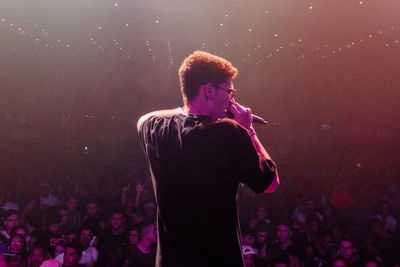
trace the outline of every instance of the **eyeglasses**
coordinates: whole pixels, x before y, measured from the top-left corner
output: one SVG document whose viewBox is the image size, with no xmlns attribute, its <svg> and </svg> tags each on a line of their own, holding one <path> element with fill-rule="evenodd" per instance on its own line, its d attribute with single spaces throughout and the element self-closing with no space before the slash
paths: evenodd
<svg viewBox="0 0 400 267">
<path fill-rule="evenodd" d="M 230 97 L 234 97 L 235 94 L 237 90 L 232 88 L 226 88 L 217 86 L 216 88 L 218 89 L 222 89 L 230 95 Z"/>
</svg>

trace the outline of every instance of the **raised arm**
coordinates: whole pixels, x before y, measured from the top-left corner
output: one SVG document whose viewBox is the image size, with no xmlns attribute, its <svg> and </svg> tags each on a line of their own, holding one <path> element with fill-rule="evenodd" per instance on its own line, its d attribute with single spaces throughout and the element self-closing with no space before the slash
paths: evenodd
<svg viewBox="0 0 400 267">
<path fill-rule="evenodd" d="M 267 167 L 274 171 L 275 167 L 276 169 L 275 164 L 269 164 L 273 162 L 270 156 L 258 138 L 256 134 L 255 130 L 252 125 L 251 109 L 242 106 L 236 102 L 232 102 L 230 107 L 230 111 L 235 115 L 234 120 L 238 122 L 242 126 L 247 129 L 251 138 L 253 145 L 259 156 L 260 163 L 260 167 L 263 169 Z M 273 181 L 269 186 L 264 192 L 267 193 L 271 193 L 275 191 L 278 187 L 280 183 L 278 174 L 277 170 L 275 170 L 276 174 Z M 265 162 L 268 164 L 261 164 Z"/>
<path fill-rule="evenodd" d="M 260 161 L 261 168 L 265 168 L 266 166 L 272 170 L 273 170 L 277 167 L 276 166 L 271 164 L 268 164 L 269 162 L 267 161 L 266 165 L 262 164 L 261 163 L 262 162 L 266 161 L 266 160 L 272 161 L 271 157 L 269 155 L 258 138 L 254 129 L 252 127 L 249 133 L 251 137 L 254 146 L 259 156 L 260 160 Z M 280 183 L 278 173 L 276 169 L 276 175 L 274 179 L 270 185 L 264 192 L 265 193 L 271 193 L 275 191 L 278 187 Z"/>
</svg>

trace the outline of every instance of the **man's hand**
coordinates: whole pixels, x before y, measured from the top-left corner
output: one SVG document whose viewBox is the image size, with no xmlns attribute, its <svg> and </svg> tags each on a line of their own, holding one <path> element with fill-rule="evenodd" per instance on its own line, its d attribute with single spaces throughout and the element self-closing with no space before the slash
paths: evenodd
<svg viewBox="0 0 400 267">
<path fill-rule="evenodd" d="M 127 184 L 129 185 L 122 187 L 122 193 L 127 193 L 130 189 L 131 184 Z"/>
<path fill-rule="evenodd" d="M 136 190 L 137 194 L 138 194 L 142 193 L 144 189 L 144 185 L 139 181 L 137 181 L 136 186 Z"/>
<path fill-rule="evenodd" d="M 236 102 L 233 101 L 230 106 L 229 110 L 233 113 L 234 117 L 233 119 L 246 129 L 250 130 L 252 127 L 252 113 L 250 108 L 246 108 Z"/>
</svg>

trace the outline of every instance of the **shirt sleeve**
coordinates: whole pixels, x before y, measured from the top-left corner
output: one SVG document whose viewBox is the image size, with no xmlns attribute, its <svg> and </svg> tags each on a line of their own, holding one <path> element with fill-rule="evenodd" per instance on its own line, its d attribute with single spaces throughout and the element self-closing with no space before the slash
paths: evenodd
<svg viewBox="0 0 400 267">
<path fill-rule="evenodd" d="M 139 138 L 140 143 L 144 152 L 147 158 L 148 152 L 147 146 L 152 143 L 152 133 L 154 130 L 154 126 L 156 122 L 157 117 L 152 116 L 143 121 L 141 124 L 138 132 Z"/>
<path fill-rule="evenodd" d="M 260 193 L 266 190 L 272 182 L 276 175 L 277 171 L 275 163 L 271 160 L 261 160 L 260 157 L 255 149 L 252 141 L 246 130 L 241 127 L 238 127 L 237 143 L 236 147 L 237 147 L 236 153 L 237 155 L 236 162 L 237 170 L 239 178 L 239 182 L 245 184 L 249 187 L 256 193 Z"/>
</svg>

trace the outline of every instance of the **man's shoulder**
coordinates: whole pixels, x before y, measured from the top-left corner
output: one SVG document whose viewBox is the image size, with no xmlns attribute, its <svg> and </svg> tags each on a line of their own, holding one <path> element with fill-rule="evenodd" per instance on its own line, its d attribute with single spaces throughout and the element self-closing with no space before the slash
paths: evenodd
<svg viewBox="0 0 400 267">
<path fill-rule="evenodd" d="M 88 254 L 98 253 L 98 251 L 96 247 L 90 246 L 86 249 L 87 250 L 82 251 Z"/>
<path fill-rule="evenodd" d="M 10 240 L 10 236 L 7 231 L 8 230 L 4 230 L 0 231 L 0 236 L 3 237 L 8 240 L 9 238 Z"/>
<path fill-rule="evenodd" d="M 138 131 L 139 133 L 144 132 L 148 130 L 152 130 L 162 128 L 166 125 L 169 125 L 170 121 L 175 117 L 178 115 L 165 116 L 151 115 L 152 116 L 148 116 L 140 121 L 140 123 L 138 126 Z"/>
<path fill-rule="evenodd" d="M 6 211 L 11 210 L 19 210 L 19 208 L 18 204 L 12 202 L 8 202 L 3 206 L 2 205 L 1 209 Z"/>
<path fill-rule="evenodd" d="M 233 120 L 228 118 L 224 118 L 218 120 L 214 123 L 215 127 L 221 128 L 223 130 L 236 133 L 238 135 L 243 135 L 247 136 L 247 130 L 240 125 L 240 124 Z"/>
<path fill-rule="evenodd" d="M 227 118 L 222 118 L 224 119 L 219 119 L 214 123 L 217 125 L 218 125 L 222 127 L 233 128 L 235 129 L 241 126 L 235 121 L 231 119 Z"/>
<path fill-rule="evenodd" d="M 131 243 L 127 248 L 128 251 L 130 255 L 135 255 L 139 254 L 140 251 L 135 243 L 133 246 Z"/>
<path fill-rule="evenodd" d="M 149 121 L 150 120 L 155 120 L 165 118 L 169 118 L 175 115 L 183 114 L 184 110 L 182 107 L 178 107 L 173 109 L 159 110 L 148 113 L 140 117 L 137 123 L 137 129 L 140 131 L 144 123 Z"/>
<path fill-rule="evenodd" d="M 110 229 L 108 228 L 107 228 L 103 230 L 99 233 L 99 238 L 101 239 L 106 238 L 113 235 Z"/>
</svg>

